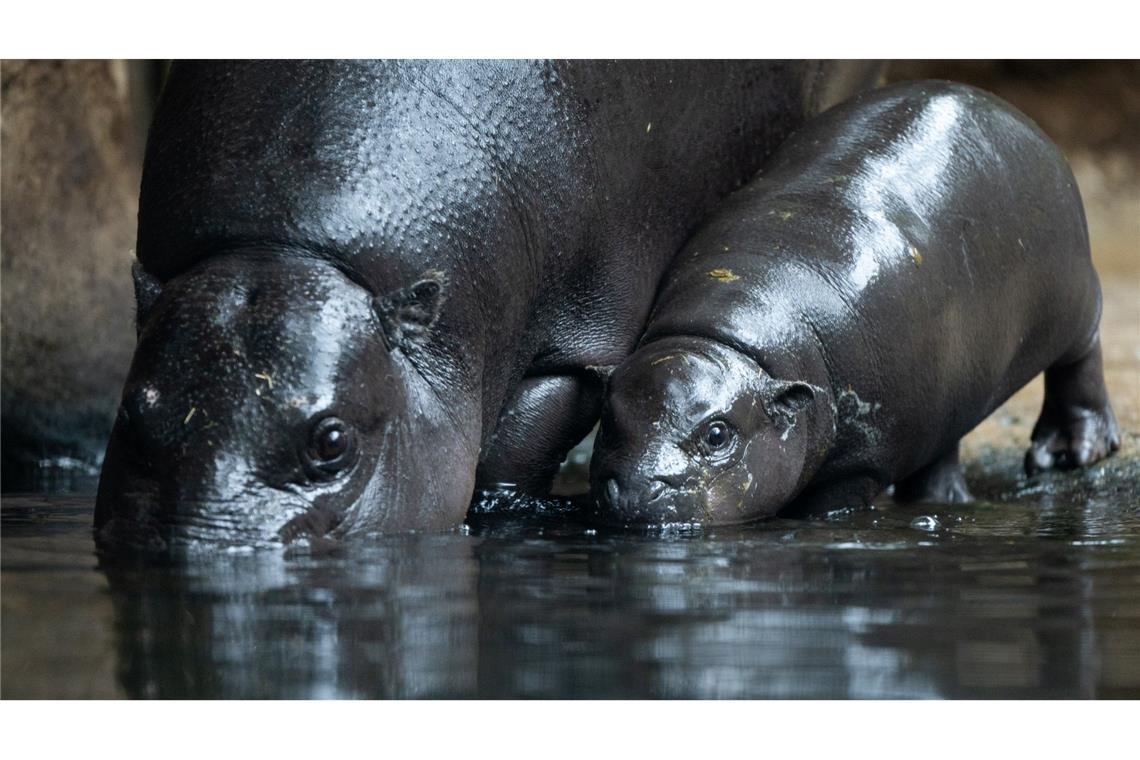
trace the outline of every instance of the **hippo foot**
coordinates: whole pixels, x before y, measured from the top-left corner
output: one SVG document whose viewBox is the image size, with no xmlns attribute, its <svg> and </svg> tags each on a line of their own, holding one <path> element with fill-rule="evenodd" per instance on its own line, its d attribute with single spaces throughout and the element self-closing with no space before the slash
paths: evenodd
<svg viewBox="0 0 1140 760">
<path fill-rule="evenodd" d="M 1118 450 L 1121 442 L 1116 420 L 1109 401 L 1103 378 L 1103 365 L 1099 338 L 1095 338 L 1089 350 L 1075 361 L 1048 368 L 1045 373 L 1045 396 L 1042 411 L 1031 435 L 1031 445 L 1026 455 L 1024 465 L 1026 474 L 1030 476 L 1049 469 L 1070 469 L 1090 465 Z"/>
<path fill-rule="evenodd" d="M 1108 456 L 1119 449 L 1121 440 L 1114 414 L 1110 406 L 1106 405 L 1099 409 L 1085 409 L 1079 408 L 1044 410 L 1033 431 L 1031 445 L 1026 455 L 1024 465 L 1026 474 L 1032 476 L 1040 472 L 1052 469 L 1071 469 L 1090 465 Z"/>
<path fill-rule="evenodd" d="M 967 503 L 974 500 L 969 490 L 958 457 L 958 446 L 954 446 L 950 452 L 895 484 L 894 497 L 896 502 L 957 503 Z"/>
</svg>

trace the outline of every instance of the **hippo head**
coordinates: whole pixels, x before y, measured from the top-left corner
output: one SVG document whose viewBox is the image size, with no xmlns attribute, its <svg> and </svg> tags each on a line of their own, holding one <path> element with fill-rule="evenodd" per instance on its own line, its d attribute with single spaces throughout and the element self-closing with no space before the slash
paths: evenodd
<svg viewBox="0 0 1140 760">
<path fill-rule="evenodd" d="M 673 337 L 652 342 L 635 352 L 612 374 L 591 465 L 591 483 L 598 520 L 611 524 L 738 523 L 772 515 L 798 492 L 817 449 L 818 407 L 826 407 L 825 390 L 804 382 L 775 379 L 746 355 L 715 341 L 689 337 Z"/>
<path fill-rule="evenodd" d="M 266 252 L 217 256 L 162 284 L 137 271 L 139 341 L 104 464 L 96 508 L 96 535 L 105 546 L 131 545 L 157 549 L 195 544 L 261 546 L 376 529 L 395 523 L 402 529 L 446 527 L 461 519 L 474 484 L 463 471 L 446 478 L 450 462 L 473 460 L 478 450 L 454 426 L 456 408 L 442 404 L 423 367 L 431 363 L 428 338 L 447 292 L 446 277 L 430 270 L 390 293 L 375 294 L 344 270 L 317 258 Z"/>
</svg>

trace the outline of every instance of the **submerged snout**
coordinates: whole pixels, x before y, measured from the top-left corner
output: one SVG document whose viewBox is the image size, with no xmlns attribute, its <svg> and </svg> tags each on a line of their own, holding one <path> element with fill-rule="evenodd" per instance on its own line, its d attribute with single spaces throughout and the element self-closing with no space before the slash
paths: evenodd
<svg viewBox="0 0 1140 760">
<path fill-rule="evenodd" d="M 692 521 L 701 508 L 696 493 L 670 478 L 653 476 L 645 477 L 633 477 L 610 474 L 600 478 L 594 489 L 594 517 L 599 522 L 615 525 L 651 525 Z"/>
<path fill-rule="evenodd" d="M 164 423 L 122 413 L 111 436 L 96 499 L 95 535 L 102 551 L 168 552 L 196 546 L 259 548 L 284 545 L 301 535 L 321 536 L 338 525 L 342 512 L 328 495 L 308 494 L 282 480 L 267 481 L 266 471 L 241 450 L 231 450 L 233 443 L 225 426 L 212 427 L 199 436 L 176 435 L 163 431 Z M 189 430 L 197 420 L 192 418 L 183 428 Z"/>
<path fill-rule="evenodd" d="M 278 531 L 257 529 L 244 514 L 235 513 L 232 502 L 196 500 L 184 500 L 175 503 L 143 493 L 130 493 L 114 496 L 114 503 L 104 509 L 109 516 L 96 528 L 96 542 L 103 551 L 140 551 L 146 553 L 166 553 L 192 549 L 197 546 L 216 548 L 264 548 L 284 544 Z"/>
<path fill-rule="evenodd" d="M 634 510 L 643 504 L 648 505 L 660 498 L 667 491 L 668 485 L 659 479 L 650 480 L 643 488 L 623 488 L 617 478 L 612 477 L 606 480 L 604 491 L 605 504 L 611 509 Z"/>
<path fill-rule="evenodd" d="M 127 550 L 160 553 L 207 545 L 216 547 L 259 548 L 283 545 L 296 536 L 285 529 L 301 519 L 312 520 L 313 507 L 297 495 L 275 489 L 260 487 L 248 480 L 239 486 L 240 475 L 231 470 L 227 481 L 175 468 L 174 478 L 167 481 L 168 471 L 159 472 L 135 462 L 120 464 L 109 458 L 113 471 L 105 467 L 96 503 L 95 536 L 101 549 L 114 551 Z M 222 486 L 232 487 L 228 493 Z"/>
</svg>

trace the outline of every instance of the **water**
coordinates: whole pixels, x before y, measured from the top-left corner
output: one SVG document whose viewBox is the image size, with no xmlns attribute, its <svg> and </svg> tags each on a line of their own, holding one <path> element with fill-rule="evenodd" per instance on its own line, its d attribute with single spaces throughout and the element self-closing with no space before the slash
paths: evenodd
<svg viewBox="0 0 1140 760">
<path fill-rule="evenodd" d="M 1140 697 L 1140 507 L 1133 496 L 1140 462 L 1117 458 L 1086 473 L 1022 482 L 1010 475 L 1013 459 L 973 465 L 971 485 L 990 500 L 965 507 L 898 506 L 885 499 L 877 508 L 808 521 L 780 520 L 745 529 L 638 534 L 595 531 L 570 511 L 543 516 L 479 514 L 454 533 L 387 537 L 322 553 L 215 554 L 163 566 L 100 564 L 91 541 L 89 496 L 4 496 L 2 502 L 2 693 L 14 697 L 184 697 L 225 698 L 414 697 L 640 697 L 923 698 Z"/>
</svg>

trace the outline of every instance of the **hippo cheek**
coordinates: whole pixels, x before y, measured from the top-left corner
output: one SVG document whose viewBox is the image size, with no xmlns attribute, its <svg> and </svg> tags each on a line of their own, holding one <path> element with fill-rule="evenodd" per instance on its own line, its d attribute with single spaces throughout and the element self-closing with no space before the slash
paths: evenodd
<svg viewBox="0 0 1140 760">
<path fill-rule="evenodd" d="M 343 517 L 330 533 L 332 537 L 343 538 L 388 532 L 414 530 L 446 530 L 462 520 L 474 490 L 475 466 L 478 456 L 478 443 L 457 435 L 443 414 L 433 412 L 429 405 L 418 400 L 413 405 L 421 412 L 416 418 L 396 420 L 386 425 L 368 445 L 350 478 L 346 478 L 338 490 L 322 494 L 313 501 L 319 511 L 340 511 Z"/>
<path fill-rule="evenodd" d="M 707 503 L 706 494 L 699 488 L 692 485 L 679 487 L 670 485 L 660 493 L 658 497 L 645 504 L 648 519 L 643 519 L 639 522 L 659 524 L 702 522 L 702 517 L 707 513 Z"/>
<path fill-rule="evenodd" d="M 729 469 L 714 474 L 705 481 L 704 490 L 706 495 L 705 511 L 701 521 L 710 524 L 730 524 L 746 522 L 764 516 L 757 503 L 757 494 L 761 491 L 759 479 L 743 462 Z"/>
</svg>

